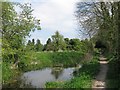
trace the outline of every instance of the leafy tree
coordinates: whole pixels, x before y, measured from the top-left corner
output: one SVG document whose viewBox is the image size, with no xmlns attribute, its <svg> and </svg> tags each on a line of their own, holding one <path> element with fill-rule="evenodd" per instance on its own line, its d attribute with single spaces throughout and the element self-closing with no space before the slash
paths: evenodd
<svg viewBox="0 0 120 90">
<path fill-rule="evenodd" d="M 44 46 L 43 52 L 44 51 L 46 50 L 47 51 L 53 51 L 53 49 L 52 42 L 50 38 L 49 37 L 45 45 Z"/>
<path fill-rule="evenodd" d="M 66 49 L 65 48 L 65 44 L 63 36 L 61 35 L 60 34 L 57 30 L 55 33 L 55 35 L 52 35 L 52 40 L 54 48 L 54 51 L 57 51 L 61 49 L 62 50 Z"/>
<path fill-rule="evenodd" d="M 66 44 L 66 49 L 69 50 L 70 50 L 70 46 L 69 42 L 70 42 L 69 38 L 64 38 L 64 40 Z"/>
<path fill-rule="evenodd" d="M 79 39 L 70 39 L 69 45 L 70 43 L 71 47 L 71 50 L 79 51 L 81 48 L 81 43 Z"/>
<path fill-rule="evenodd" d="M 2 35 L 2 51 L 3 59 L 4 61 L 13 60 L 14 62 L 18 61 L 18 59 L 23 58 L 25 50 L 25 43 L 24 45 L 25 38 L 27 35 L 28 37 L 31 30 L 33 31 L 37 28 L 38 29 L 40 29 L 40 25 L 39 21 L 41 20 L 34 19 L 36 18 L 32 16 L 32 11 L 34 10 L 32 10 L 30 5 L 28 4 L 24 4 L 24 5 L 17 3 L 18 4 L 7 2 L 2 2 L 2 30 L 1 29 Z M 16 6 L 20 8 L 21 10 L 20 14 L 15 11 L 15 7 L 13 6 Z M 16 57 L 17 55 L 17 58 Z"/>
</svg>

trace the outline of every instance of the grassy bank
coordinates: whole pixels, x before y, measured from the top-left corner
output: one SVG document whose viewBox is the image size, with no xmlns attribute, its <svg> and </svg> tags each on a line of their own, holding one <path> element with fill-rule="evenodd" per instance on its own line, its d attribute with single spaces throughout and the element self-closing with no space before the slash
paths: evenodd
<svg viewBox="0 0 120 90">
<path fill-rule="evenodd" d="M 18 63 L 18 68 L 13 69 L 10 67 L 14 65 L 8 62 L 3 62 L 3 64 L 2 68 L 4 72 L 2 74 L 3 84 L 5 84 L 9 82 L 11 82 L 11 80 L 19 75 L 19 73 L 23 72 L 32 71 L 30 70 L 35 70 L 47 67 L 50 67 L 55 64 L 59 64 L 59 63 L 66 67 L 70 66 L 74 66 L 76 63 L 80 63 L 81 60 L 82 62 L 82 57 L 85 55 L 79 52 L 29 52 L 24 56 L 25 57 L 21 59 L 19 65 Z"/>
<path fill-rule="evenodd" d="M 47 82 L 46 84 L 46 88 L 82 88 L 80 89 L 87 88 L 91 88 L 92 84 L 92 80 L 96 75 L 99 71 L 99 63 L 97 58 L 92 58 L 94 59 L 90 61 L 83 64 L 82 69 L 81 67 L 77 75 L 73 76 L 75 77 L 69 81 L 61 82 L 63 81 L 59 82 Z"/>
<path fill-rule="evenodd" d="M 107 88 L 120 88 L 120 75 L 119 72 L 120 74 L 119 67 L 120 69 L 119 63 L 117 59 L 118 58 L 111 58 L 109 62 L 109 67 L 107 75 Z"/>
<path fill-rule="evenodd" d="M 33 52 L 31 53 L 33 54 L 29 53 L 26 55 L 26 59 L 22 60 L 20 64 L 20 66 L 22 70 L 23 71 L 27 71 L 39 69 L 46 67 L 50 67 L 54 65 L 55 64 L 63 64 L 64 68 L 65 67 L 75 66 L 76 63 L 80 63 L 81 62 L 84 55 L 83 53 L 79 52 Z"/>
</svg>

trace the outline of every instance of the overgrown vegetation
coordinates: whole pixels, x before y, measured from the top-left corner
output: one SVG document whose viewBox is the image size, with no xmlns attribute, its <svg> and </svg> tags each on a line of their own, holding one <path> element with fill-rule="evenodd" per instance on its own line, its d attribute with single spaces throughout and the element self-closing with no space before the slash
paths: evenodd
<svg viewBox="0 0 120 90">
<path fill-rule="evenodd" d="M 115 57 L 111 57 L 113 58 L 110 58 L 109 63 L 109 67 L 107 75 L 107 87 L 110 88 L 119 88 L 120 84 L 120 80 L 119 67 L 120 67 L 118 62 Z"/>
</svg>

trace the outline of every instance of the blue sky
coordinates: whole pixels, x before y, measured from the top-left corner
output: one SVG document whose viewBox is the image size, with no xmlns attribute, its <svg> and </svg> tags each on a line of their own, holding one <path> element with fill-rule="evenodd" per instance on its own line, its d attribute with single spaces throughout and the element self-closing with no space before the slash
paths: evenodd
<svg viewBox="0 0 120 90">
<path fill-rule="evenodd" d="M 10 0 L 10 1 L 14 2 L 18 1 L 16 2 L 26 3 L 28 2 L 32 4 L 32 8 L 34 9 L 33 14 L 36 18 L 41 20 L 41 28 L 43 29 L 39 30 L 34 31 L 36 32 L 31 32 L 31 37 L 27 39 L 32 39 L 32 38 L 36 39 L 40 39 L 41 41 L 41 43 L 45 44 L 48 38 L 52 35 L 58 30 L 64 37 L 71 38 L 80 38 L 78 37 L 77 26 L 77 21 L 74 19 L 76 19 L 74 15 L 75 10 L 76 8 L 75 4 L 77 4 L 75 3 L 81 0 Z"/>
</svg>

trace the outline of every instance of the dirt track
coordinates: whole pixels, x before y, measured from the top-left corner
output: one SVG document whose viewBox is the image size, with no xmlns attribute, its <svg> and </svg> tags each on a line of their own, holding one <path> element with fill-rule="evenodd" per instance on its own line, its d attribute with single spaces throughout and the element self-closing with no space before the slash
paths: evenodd
<svg viewBox="0 0 120 90">
<path fill-rule="evenodd" d="M 108 68 L 108 62 L 106 58 L 101 57 L 99 63 L 100 61 L 100 71 L 96 77 L 94 81 L 93 79 L 93 83 L 92 86 L 93 90 L 97 90 L 95 89 L 100 90 L 105 90 L 106 86 L 106 82 L 105 84 L 106 80 L 106 76 Z"/>
</svg>

